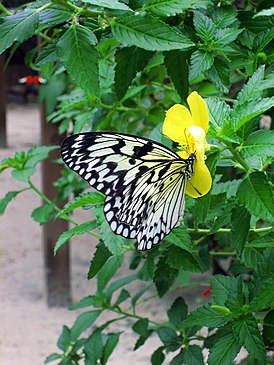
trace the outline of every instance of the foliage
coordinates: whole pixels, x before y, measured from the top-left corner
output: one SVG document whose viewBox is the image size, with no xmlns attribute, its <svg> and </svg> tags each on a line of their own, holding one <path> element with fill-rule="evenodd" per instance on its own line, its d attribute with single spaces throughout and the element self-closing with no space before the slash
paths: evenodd
<svg viewBox="0 0 274 365">
<path fill-rule="evenodd" d="M 244 8 L 229 0 L 161 0 L 99 1 L 39 0 L 10 11 L 1 3 L 0 31 L 1 35 L 0 53 L 6 50 L 11 56 L 19 44 L 38 34 L 41 40 L 39 55 L 35 49 L 27 57 L 30 67 L 40 72 L 47 81 L 41 88 L 41 97 L 45 101 L 49 122 L 58 123 L 60 132 L 64 132 L 71 126 L 74 133 L 84 130 L 120 131 L 148 136 L 170 146 L 170 142 L 160 134 L 165 110 L 175 103 L 185 103 L 189 91 L 196 90 L 206 99 L 210 115 L 210 129 L 208 135 L 212 147 L 206 161 L 214 180 L 213 188 L 205 197 L 195 200 L 187 197 L 184 223 L 172 231 L 160 245 L 145 253 L 136 252 L 134 243 L 114 235 L 107 225 L 102 212 L 104 198 L 100 193 L 83 192 L 85 185 L 66 169 L 56 184 L 60 200 L 74 192 L 76 197 L 62 210 L 33 184 L 31 179 L 37 164 L 46 158 L 54 147 L 36 147 L 1 161 L 0 170 L 12 169 L 12 177 L 26 184 L 26 189 L 8 192 L 0 201 L 0 213 L 3 214 L 9 202 L 27 189 L 31 189 L 43 198 L 45 205 L 34 210 L 32 217 L 41 224 L 55 218 L 68 220 L 74 227 L 61 235 L 56 246 L 56 251 L 74 235 L 86 232 L 100 239 L 89 268 L 88 278 L 97 281 L 97 291 L 73 305 L 72 309 L 83 308 L 87 311 L 79 315 L 71 328 L 64 326 L 58 342 L 59 352 L 49 356 L 45 362 L 57 361 L 59 365 L 78 364 L 84 359 L 85 364 L 106 364 L 123 333 L 110 330 L 112 323 L 128 318 L 132 320 L 132 329 L 138 336 L 134 350 L 142 346 L 153 333 L 158 335 L 163 345 L 151 352 L 151 364 L 157 365 L 163 364 L 168 353 L 172 353 L 171 364 L 204 364 L 202 348 L 209 349 L 208 365 L 230 365 L 243 346 L 249 354 L 248 363 L 271 364 L 270 353 L 274 346 L 273 317 L 274 297 L 274 237 L 272 228 L 274 211 L 271 170 L 274 152 L 273 143 L 273 130 L 263 125 L 267 115 L 273 115 L 270 109 L 274 106 L 273 87 L 273 9 L 268 1 L 249 2 Z M 170 290 L 181 285 L 188 286 L 188 272 L 203 273 L 213 267 L 223 273 L 210 277 L 211 299 L 190 312 L 182 295 L 176 299 L 167 312 L 168 321 L 160 323 L 138 314 L 138 306 L 154 284 L 160 300 Z M 72 219 L 69 213 L 81 207 L 93 208 L 94 220 L 79 224 Z M 132 275 L 118 279 L 114 276 L 124 263 L 124 255 L 131 255 L 130 264 Z M 96 320 L 105 311 L 113 312 L 113 319 L 95 327 Z M 141 282 L 139 291 L 132 293 L 130 283 Z"/>
</svg>

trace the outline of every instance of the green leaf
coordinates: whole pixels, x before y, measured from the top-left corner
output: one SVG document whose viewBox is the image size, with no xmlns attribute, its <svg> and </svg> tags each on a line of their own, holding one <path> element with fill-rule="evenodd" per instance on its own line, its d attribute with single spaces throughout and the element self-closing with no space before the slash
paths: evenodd
<svg viewBox="0 0 274 365">
<path fill-rule="evenodd" d="M 123 289 L 122 288 L 121 292 L 120 292 L 118 297 L 114 304 L 116 306 L 118 306 L 123 302 L 129 298 L 130 298 L 130 294 L 127 290 Z"/>
<path fill-rule="evenodd" d="M 183 351 L 182 349 L 183 360 L 183 364 L 194 365 L 204 365 L 204 358 L 201 347 L 197 345 L 190 345 L 192 346 L 187 346 Z"/>
<path fill-rule="evenodd" d="M 215 35 L 215 45 L 216 45 L 221 48 L 233 42 L 238 36 L 242 31 L 242 29 L 224 28 L 222 29 L 218 29 Z"/>
<path fill-rule="evenodd" d="M 108 334 L 108 338 L 103 350 L 102 363 L 102 365 L 106 365 L 110 356 L 117 345 L 119 341 L 119 338 L 121 333 L 111 333 L 113 334 Z"/>
<path fill-rule="evenodd" d="M 109 258 L 109 259 L 99 271 L 97 274 L 97 284 L 98 292 L 101 293 L 108 283 L 112 278 L 117 271 L 121 266 L 123 262 L 123 260 L 122 256 L 114 256 Z"/>
<path fill-rule="evenodd" d="M 83 2 L 88 3 L 92 5 L 96 5 L 100 7 L 117 10 L 125 10 L 129 11 L 131 10 L 127 5 L 116 0 L 83 0 Z"/>
<path fill-rule="evenodd" d="M 72 237 L 77 234 L 78 235 L 84 234 L 85 233 L 96 228 L 97 227 L 96 222 L 97 221 L 90 221 L 83 223 L 76 226 L 69 230 L 62 233 L 58 239 L 55 245 L 54 250 L 54 255 L 56 255 L 57 251 Z"/>
<path fill-rule="evenodd" d="M 46 358 L 45 363 L 46 364 L 50 363 L 51 362 L 56 360 L 60 360 L 62 359 L 62 355 L 60 354 L 54 353 L 50 355 Z"/>
<path fill-rule="evenodd" d="M 116 65 L 115 70 L 115 89 L 118 99 L 121 99 L 125 94 L 132 81 L 135 77 L 137 72 L 142 71 L 147 64 L 153 53 L 137 47 L 133 46 L 131 47 L 124 47 L 116 51 L 115 56 Z"/>
<path fill-rule="evenodd" d="M 96 192 L 86 192 L 81 194 L 65 205 L 61 212 L 58 213 L 57 218 L 74 210 L 74 209 L 88 205 L 103 204 L 104 200 L 104 198 L 103 194 Z"/>
<path fill-rule="evenodd" d="M 167 312 L 169 320 L 175 327 L 179 327 L 181 325 L 182 321 L 186 318 L 188 310 L 187 306 L 183 298 L 182 297 L 178 297 L 173 303 L 169 310 Z"/>
<path fill-rule="evenodd" d="M 144 10 L 152 13 L 158 16 L 169 17 L 183 12 L 183 10 L 190 8 L 196 3 L 200 3 L 200 0 L 183 0 L 185 1 L 177 0 L 148 0 L 145 4 L 143 8 Z"/>
<path fill-rule="evenodd" d="M 188 95 L 189 86 L 188 77 L 189 70 L 188 65 L 188 55 L 186 52 L 179 50 L 173 50 L 168 52 L 165 52 L 164 56 L 165 64 L 167 68 L 168 74 L 171 78 L 178 93 L 181 96 L 182 100 L 186 100 Z"/>
<path fill-rule="evenodd" d="M 243 180 L 239 187 L 237 194 L 240 202 L 245 205 L 249 212 L 265 220 L 273 221 L 274 211 L 273 197 L 270 186 L 264 173 L 258 171 L 250 174 Z"/>
<path fill-rule="evenodd" d="M 237 100 L 234 105 L 234 110 L 236 109 L 237 110 L 239 106 L 254 99 L 256 99 L 260 98 L 261 94 L 261 84 L 263 80 L 264 74 L 264 67 L 260 67 L 252 76 L 237 95 Z"/>
<path fill-rule="evenodd" d="M 21 170 L 13 170 L 12 173 L 11 173 L 14 179 L 27 183 L 29 183 L 28 182 L 30 178 L 34 173 L 35 172 L 35 168 L 33 167 L 27 167 Z"/>
<path fill-rule="evenodd" d="M 103 342 L 102 335 L 100 329 L 96 329 L 92 334 L 87 340 L 84 347 L 85 359 L 85 364 L 88 365 L 94 365 L 98 364 L 98 360 L 103 356 Z"/>
<path fill-rule="evenodd" d="M 1 37 L 0 50 L 0 54 L 4 52 L 8 48 L 15 42 L 21 43 L 29 38 L 33 35 L 39 24 L 39 16 L 37 12 L 32 10 L 24 10 L 18 12 L 14 15 L 4 17 L 0 19 L 0 31 Z"/>
<path fill-rule="evenodd" d="M 195 272 L 202 272 L 202 268 L 198 256 L 180 248 L 176 246 L 172 246 L 168 248 L 168 253 L 166 253 L 166 261 L 169 265 L 170 266 L 175 269 L 181 269 L 181 268 L 186 271 Z"/>
<path fill-rule="evenodd" d="M 224 305 L 226 302 L 230 294 L 230 291 L 234 285 L 234 282 L 237 280 L 233 277 L 226 276 L 220 275 L 214 275 L 210 280 L 210 282 L 212 290 L 211 294 L 214 299 L 215 303 L 219 305 Z"/>
<path fill-rule="evenodd" d="M 151 364 L 154 365 L 162 365 L 165 359 L 165 356 L 163 352 L 164 348 L 163 345 L 156 350 L 154 352 L 151 357 Z"/>
<path fill-rule="evenodd" d="M 69 345 L 70 345 L 71 341 L 70 330 L 67 326 L 63 326 L 62 332 L 58 340 L 57 344 L 58 348 L 65 352 Z"/>
<path fill-rule="evenodd" d="M 198 50 L 191 54 L 190 62 L 189 79 L 191 81 L 200 76 L 204 72 L 210 69 L 211 66 L 213 65 L 214 59 L 212 54 L 199 50 Z"/>
<path fill-rule="evenodd" d="M 185 226 L 181 225 L 180 226 L 173 229 L 169 234 L 169 235 L 165 237 L 165 240 L 170 243 L 187 251 L 192 252 L 192 244 L 190 236 Z"/>
<path fill-rule="evenodd" d="M 268 9 L 264 9 L 255 14 L 253 17 L 254 18 L 262 16 L 273 16 L 274 14 L 274 7 L 272 7 Z"/>
<path fill-rule="evenodd" d="M 103 311 L 99 310 L 93 310 L 95 311 L 91 311 L 85 312 L 79 315 L 71 328 L 71 341 L 76 341 L 81 334 L 90 327 L 94 323 L 101 313 Z"/>
<path fill-rule="evenodd" d="M 39 12 L 39 23 L 40 25 L 44 25 L 46 27 L 52 27 L 57 25 L 61 23 L 64 23 L 73 17 L 73 13 L 69 11 L 64 7 L 56 4 L 53 4 L 53 5 Z"/>
<path fill-rule="evenodd" d="M 253 240 L 249 242 L 247 242 L 246 247 L 250 247 L 265 248 L 274 247 L 274 232 L 270 232 L 270 233 Z"/>
<path fill-rule="evenodd" d="M 60 148 L 59 146 L 37 146 L 30 148 L 30 149 L 27 154 L 27 160 L 25 166 L 26 167 L 33 167 L 35 166 L 42 161 L 48 158 L 50 152 Z"/>
<path fill-rule="evenodd" d="M 82 298 L 80 301 L 73 304 L 68 308 L 71 310 L 72 310 L 89 307 L 90 306 L 100 306 L 102 305 L 102 301 L 101 298 L 95 295 L 89 295 L 89 296 Z"/>
<path fill-rule="evenodd" d="M 208 361 L 208 365 L 231 365 L 233 360 L 237 355 L 240 350 L 241 347 L 238 342 L 233 333 L 232 332 L 230 333 L 226 333 L 223 335 L 218 336 L 218 339 L 210 349 Z"/>
<path fill-rule="evenodd" d="M 170 288 L 174 281 L 177 276 L 178 270 L 171 267 L 166 263 L 166 255 L 165 253 L 159 258 L 156 269 L 154 273 L 154 277 L 153 280 L 156 286 L 159 297 L 162 297 Z"/>
<path fill-rule="evenodd" d="M 263 323 L 263 334 L 264 342 L 267 343 L 273 344 L 274 342 L 274 325 L 273 327 L 274 319 L 274 310 L 272 310 L 268 312 L 264 318 Z"/>
<path fill-rule="evenodd" d="M 217 28 L 225 28 L 229 26 L 235 22 L 237 18 L 237 9 L 230 5 L 224 6 L 226 5 L 223 5 L 219 7 L 215 7 L 213 11 L 211 12 L 210 17 L 214 23 Z"/>
<path fill-rule="evenodd" d="M 89 269 L 88 276 L 87 276 L 89 280 L 92 279 L 103 266 L 107 261 L 111 255 L 111 254 L 107 247 L 101 242 L 101 240 L 97 246 L 96 251 L 91 262 Z"/>
<path fill-rule="evenodd" d="M 230 83 L 229 72 L 227 71 L 229 67 L 227 61 L 217 58 L 214 59 L 214 63 L 205 73 L 207 78 L 220 90 L 225 93 L 229 92 Z"/>
<path fill-rule="evenodd" d="M 243 104 L 232 111 L 232 121 L 234 128 L 235 131 L 239 130 L 241 127 L 249 121 L 265 112 L 266 111 L 274 106 L 274 97 L 270 97 L 272 98 L 265 98 L 258 101 L 254 100 L 248 103 L 244 104 Z"/>
<path fill-rule="evenodd" d="M 152 333 L 153 331 L 148 329 L 148 323 L 149 323 L 147 318 L 143 318 L 143 319 L 138 320 L 132 327 L 133 330 L 140 335 L 140 336 L 137 341 L 134 348 L 134 351 L 144 344 L 149 337 Z"/>
<path fill-rule="evenodd" d="M 230 122 L 231 107 L 223 101 L 216 98 L 206 98 L 206 102 L 209 112 L 210 119 L 209 128 L 209 136 L 215 138 L 220 137 L 235 143 L 234 137 L 231 141 L 231 138 L 227 132 L 227 126 Z"/>
<path fill-rule="evenodd" d="M 181 346 L 180 341 L 180 340 L 177 335 L 176 331 L 168 327 L 160 327 L 157 331 L 157 333 L 159 337 L 163 343 L 170 351 L 174 351 L 180 347 Z"/>
<path fill-rule="evenodd" d="M 270 156 L 274 157 L 274 131 L 272 130 L 259 130 L 255 132 L 250 134 L 244 142 L 242 146 L 241 147 L 241 151 L 244 155 L 249 156 Z"/>
<path fill-rule="evenodd" d="M 123 44 L 136 46 L 142 48 L 152 51 L 166 51 L 174 49 L 189 49 L 193 44 L 189 39 L 163 22 L 151 16 L 147 15 L 136 14 L 134 15 L 128 14 L 123 16 L 113 19 L 111 24 L 114 37 Z"/>
<path fill-rule="evenodd" d="M 266 280 L 260 288 L 260 289 L 256 296 L 254 297 L 250 303 L 250 307 L 251 311 L 256 311 L 256 312 L 268 309 L 274 307 L 274 289 L 273 291 L 274 285 L 274 275 Z"/>
<path fill-rule="evenodd" d="M 232 317 L 228 314 L 226 315 L 222 313 L 220 313 L 211 308 L 209 304 L 207 304 L 190 313 L 183 323 L 183 327 L 187 328 L 192 326 L 197 325 L 201 327 L 203 326 L 210 327 L 219 327 L 224 325 L 230 321 Z"/>
<path fill-rule="evenodd" d="M 266 356 L 266 352 L 264 344 L 255 319 L 253 316 L 249 315 L 249 316 L 243 318 L 239 318 L 233 322 L 232 326 L 234 335 L 237 339 L 238 343 L 242 346 L 255 358 L 260 361 L 264 361 Z"/>
<path fill-rule="evenodd" d="M 93 95 L 97 96 L 99 93 L 99 82 L 98 59 L 98 53 L 94 45 L 97 43 L 97 38 L 91 30 L 78 24 L 73 24 L 62 36 L 58 42 L 57 47 L 57 52 L 60 59 L 64 64 L 75 81 L 88 95 Z"/>
<path fill-rule="evenodd" d="M 35 62 L 36 65 L 42 65 L 48 63 L 54 62 L 58 60 L 56 49 L 57 43 L 57 41 L 53 40 L 42 49 L 37 58 Z"/>
<path fill-rule="evenodd" d="M 4 198 L 0 199 L 0 215 L 3 215 L 5 211 L 5 210 L 8 205 L 22 190 L 18 190 L 20 191 L 11 191 L 6 194 Z"/>
<path fill-rule="evenodd" d="M 211 19 L 205 15 L 201 12 L 195 11 L 194 13 L 194 17 L 193 22 L 194 20 L 194 26 L 197 33 L 204 41 L 207 41 L 213 38 L 216 33 L 216 27 Z"/>
<path fill-rule="evenodd" d="M 82 132 L 86 124 L 90 123 L 92 120 L 92 116 L 93 118 L 94 111 L 93 110 L 91 111 L 83 112 L 75 117 L 75 121 L 73 129 L 73 133 L 77 134 L 78 133 Z"/>
<path fill-rule="evenodd" d="M 54 219 L 55 215 L 54 213 L 55 209 L 55 204 L 53 203 L 49 204 L 44 204 L 44 205 L 33 210 L 31 216 L 33 219 L 34 220 L 39 223 L 42 224 L 46 223 L 51 220 Z"/>
<path fill-rule="evenodd" d="M 232 210 L 232 214 L 231 219 L 232 223 L 231 234 L 231 245 L 233 249 L 235 249 L 239 256 L 242 252 L 246 243 L 249 232 L 250 226 L 250 222 L 251 216 L 249 212 L 247 211 L 245 207 L 241 206 L 235 206 Z"/>
</svg>

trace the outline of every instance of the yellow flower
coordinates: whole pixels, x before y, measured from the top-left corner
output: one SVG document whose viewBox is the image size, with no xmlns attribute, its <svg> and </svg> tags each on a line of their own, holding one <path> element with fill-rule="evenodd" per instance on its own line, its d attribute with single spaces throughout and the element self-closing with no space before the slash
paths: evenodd
<svg viewBox="0 0 274 365">
<path fill-rule="evenodd" d="M 182 149 L 178 154 L 181 158 L 187 159 L 191 153 L 196 153 L 196 159 L 194 163 L 194 172 L 190 180 L 188 180 L 186 188 L 186 193 L 192 197 L 197 198 L 207 194 L 211 187 L 212 183 L 212 179 L 209 171 L 205 163 L 206 158 L 205 153 L 210 148 L 206 141 L 206 135 L 209 123 L 209 116 L 206 104 L 197 92 L 192 92 L 187 99 L 189 109 L 182 105 L 176 104 L 167 111 L 163 126 L 163 134 L 172 140 L 178 143 Z"/>
</svg>

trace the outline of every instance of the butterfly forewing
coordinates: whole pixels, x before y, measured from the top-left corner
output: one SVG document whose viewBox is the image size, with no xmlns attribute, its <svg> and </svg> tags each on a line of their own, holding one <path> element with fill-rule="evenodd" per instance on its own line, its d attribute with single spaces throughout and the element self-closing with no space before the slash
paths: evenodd
<svg viewBox="0 0 274 365">
<path fill-rule="evenodd" d="M 61 149 L 62 157 L 69 168 L 76 172 L 92 186 L 106 195 L 104 211 L 111 228 L 114 232 L 128 238 L 137 238 L 139 249 L 143 250 L 151 248 L 153 244 L 160 242 L 171 230 L 178 223 L 184 207 L 184 197 L 186 182 L 193 170 L 194 154 L 185 160 L 180 158 L 177 154 L 162 145 L 146 139 L 125 134 L 107 133 L 94 133 L 90 132 L 68 137 L 63 143 Z"/>
</svg>

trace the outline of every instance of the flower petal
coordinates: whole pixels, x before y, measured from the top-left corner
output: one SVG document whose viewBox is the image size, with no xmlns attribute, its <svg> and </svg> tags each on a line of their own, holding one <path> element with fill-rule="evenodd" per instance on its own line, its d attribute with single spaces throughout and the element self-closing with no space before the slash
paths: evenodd
<svg viewBox="0 0 274 365">
<path fill-rule="evenodd" d="M 163 134 L 170 139 L 183 145 L 187 142 L 186 140 L 185 131 L 189 126 L 193 125 L 192 117 L 188 109 L 184 105 L 176 104 L 166 111 L 166 116 L 163 125 Z"/>
<path fill-rule="evenodd" d="M 190 195 L 191 197 L 196 198 L 201 197 L 208 193 L 211 188 L 212 184 L 212 180 L 211 175 L 206 165 L 202 156 L 198 155 L 194 163 L 194 171 L 193 175 L 190 180 L 188 180 L 186 187 L 186 194 Z"/>
<path fill-rule="evenodd" d="M 187 100 L 192 116 L 192 125 L 195 125 L 201 127 L 206 132 L 207 132 L 209 124 L 209 115 L 207 107 L 205 102 L 201 96 L 196 92 L 192 92 L 188 97 Z"/>
</svg>

